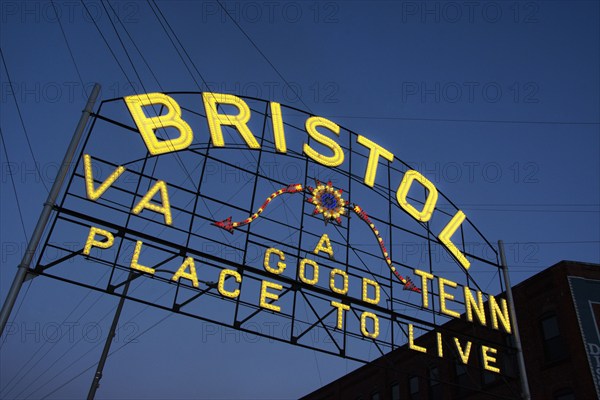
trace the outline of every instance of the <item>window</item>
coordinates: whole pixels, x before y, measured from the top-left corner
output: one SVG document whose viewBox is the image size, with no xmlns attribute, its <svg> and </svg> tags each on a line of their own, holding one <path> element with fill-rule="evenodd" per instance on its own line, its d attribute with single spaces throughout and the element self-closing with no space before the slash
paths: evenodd
<svg viewBox="0 0 600 400">
<path fill-rule="evenodd" d="M 496 374 L 487 370 L 483 369 L 482 372 L 482 381 L 483 385 L 488 385 L 494 383 L 496 380 Z"/>
<path fill-rule="evenodd" d="M 516 353 L 510 352 L 503 352 L 501 359 L 502 361 L 502 365 L 501 370 L 503 375 L 513 376 L 519 374 L 518 369 L 518 364 L 517 357 Z M 515 342 L 512 335 L 505 335 L 504 341 L 507 347 L 511 347 L 516 348 Z"/>
<path fill-rule="evenodd" d="M 468 392 L 469 380 L 467 370 L 467 366 L 460 361 L 455 359 L 455 382 L 457 385 L 455 389 L 456 391 L 456 395 L 459 396 L 466 394 Z"/>
<path fill-rule="evenodd" d="M 414 376 L 410 377 L 408 382 L 409 392 L 409 398 L 412 399 L 419 399 L 420 397 L 420 393 L 419 395 L 420 390 L 419 385 L 419 377 L 417 376 Z"/>
<path fill-rule="evenodd" d="M 484 365 L 483 356 L 481 352 L 478 353 L 479 357 L 479 361 L 481 374 L 481 382 L 484 386 L 489 385 L 495 382 L 497 374 L 488 370 L 487 370 L 482 366 Z M 498 357 L 496 357 L 497 359 L 498 361 Z M 500 362 L 503 360 L 499 360 Z"/>
<path fill-rule="evenodd" d="M 574 394 L 570 388 L 566 388 L 568 389 L 563 389 L 554 393 L 554 400 L 575 400 L 575 398 Z"/>
<path fill-rule="evenodd" d="M 552 314 L 543 318 L 540 323 L 541 327 L 545 360 L 548 363 L 558 361 L 566 357 L 567 353 L 565 347 L 560 331 L 558 321 L 556 315 Z"/>
<path fill-rule="evenodd" d="M 437 366 L 433 366 L 428 369 L 429 395 L 429 399 L 433 400 L 442 398 L 442 386 L 440 382 L 440 371 Z"/>
<path fill-rule="evenodd" d="M 398 383 L 394 383 L 391 387 L 391 400 L 400 400 L 400 386 Z"/>
</svg>

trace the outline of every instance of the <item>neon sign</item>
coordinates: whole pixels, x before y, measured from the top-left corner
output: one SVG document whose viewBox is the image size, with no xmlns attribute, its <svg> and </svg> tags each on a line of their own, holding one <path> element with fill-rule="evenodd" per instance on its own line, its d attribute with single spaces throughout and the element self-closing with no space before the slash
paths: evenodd
<svg viewBox="0 0 600 400">
<path fill-rule="evenodd" d="M 333 121 L 276 103 L 217 93 L 151 93 L 104 101 L 103 106 L 111 110 L 94 114 L 94 123 L 53 224 L 62 228 L 63 235 L 76 235 L 86 242 L 80 251 L 67 251 L 59 260 L 49 260 L 43 251 L 33 272 L 78 284 L 215 323 L 255 332 L 248 323 L 261 318 L 279 318 L 292 324 L 288 333 L 260 335 L 356 360 L 366 360 L 371 356 L 352 352 L 363 348 L 367 339 L 382 353 L 404 345 L 415 351 L 444 357 L 444 348 L 451 348 L 468 365 L 475 338 L 444 331 L 440 322 L 459 318 L 504 334 L 512 334 L 507 301 L 482 291 L 470 271 L 499 264 L 465 251 L 465 235 L 481 236 L 458 207 L 449 212 L 439 207 L 441 199 L 446 199 L 431 181 L 396 158 L 392 152 L 364 136 L 350 132 Z M 429 244 L 428 267 L 407 262 L 395 249 L 402 234 Z M 286 159 L 294 166 L 303 166 L 301 175 L 290 181 L 262 168 L 266 157 Z M 123 291 L 124 283 L 139 279 L 144 285 L 171 288 L 172 301 L 164 304 L 152 298 L 153 290 L 139 294 Z M 245 185 L 227 185 L 210 175 L 212 164 L 250 174 Z M 435 267 L 431 247 L 436 246 L 451 257 L 455 274 L 465 274 L 461 280 L 443 277 Z M 478 347 L 485 370 L 500 372 L 498 352 L 503 344 L 480 343 Z M 417 332 L 437 330 L 437 348 L 431 350 L 419 343 Z M 67 258 L 79 257 L 88 267 L 74 272 L 58 268 Z M 328 343 L 311 344 L 308 334 L 318 328 L 328 336 Z M 234 164 L 241 156 L 255 158 L 254 170 Z M 101 158 L 112 140 L 126 143 L 110 152 L 111 161 Z M 53 228 L 43 248 L 52 248 L 61 234 Z M 371 247 L 368 252 L 352 241 L 353 233 Z M 401 306 L 413 310 L 412 314 L 398 310 Z M 224 247 L 221 253 L 206 245 Z M 307 317 L 297 315 L 302 305 Z M 90 282 L 91 276 L 99 277 L 98 283 Z"/>
</svg>

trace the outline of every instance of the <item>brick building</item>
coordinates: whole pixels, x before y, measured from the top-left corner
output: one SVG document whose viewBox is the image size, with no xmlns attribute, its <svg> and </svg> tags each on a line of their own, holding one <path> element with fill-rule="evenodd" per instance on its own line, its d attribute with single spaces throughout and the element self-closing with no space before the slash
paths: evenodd
<svg viewBox="0 0 600 400">
<path fill-rule="evenodd" d="M 600 398 L 600 265 L 568 261 L 562 261 L 513 287 L 513 294 L 532 399 L 551 399 L 560 400 Z M 473 352 L 467 365 L 459 362 L 457 356 L 440 358 L 434 355 L 417 353 L 404 346 L 372 362 L 305 396 L 302 400 L 340 399 L 359 400 L 436 399 L 477 399 L 520 398 L 520 390 L 516 360 L 511 341 L 512 337 L 457 319 L 444 324 L 442 328 L 499 343 L 506 342 L 506 347 L 497 361 L 503 373 L 498 374 L 482 369 L 482 354 Z M 435 347 L 436 337 L 432 331 L 416 339 L 421 345 Z"/>
</svg>

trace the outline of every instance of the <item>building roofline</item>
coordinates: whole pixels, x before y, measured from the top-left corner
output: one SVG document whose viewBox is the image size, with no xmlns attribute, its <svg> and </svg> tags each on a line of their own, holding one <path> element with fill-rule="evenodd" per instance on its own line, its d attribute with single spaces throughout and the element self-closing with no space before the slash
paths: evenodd
<svg viewBox="0 0 600 400">
<path fill-rule="evenodd" d="M 512 285 L 513 290 L 525 285 L 529 284 L 532 280 L 542 275 L 546 274 L 550 274 L 554 271 L 560 268 L 567 267 L 570 265 L 577 265 L 586 268 L 597 269 L 600 274 L 600 264 L 579 261 L 567 260 L 562 260 L 534 274 L 522 281 L 517 284 Z M 509 266 L 509 272 L 513 272 L 512 271 Z"/>
</svg>

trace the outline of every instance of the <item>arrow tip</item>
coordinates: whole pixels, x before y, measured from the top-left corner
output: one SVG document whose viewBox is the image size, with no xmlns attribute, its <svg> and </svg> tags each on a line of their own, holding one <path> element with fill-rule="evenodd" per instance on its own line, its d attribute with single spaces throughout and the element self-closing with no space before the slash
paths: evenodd
<svg viewBox="0 0 600 400">
<path fill-rule="evenodd" d="M 226 219 L 222 221 L 217 221 L 213 223 L 214 225 L 227 231 L 232 234 L 234 229 L 232 221 L 232 217 L 231 216 Z"/>
</svg>

